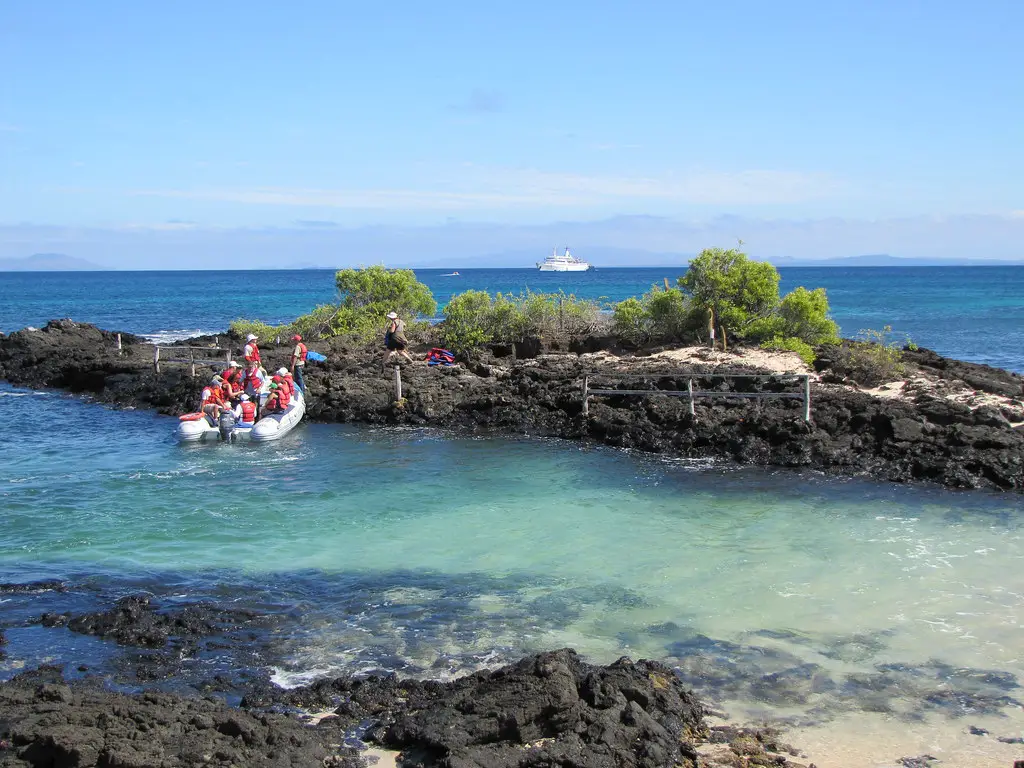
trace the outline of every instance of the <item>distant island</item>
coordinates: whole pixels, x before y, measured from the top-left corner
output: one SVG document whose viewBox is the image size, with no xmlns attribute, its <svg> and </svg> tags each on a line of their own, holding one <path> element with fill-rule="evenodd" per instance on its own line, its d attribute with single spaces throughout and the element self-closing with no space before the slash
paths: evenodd
<svg viewBox="0 0 1024 768">
<path fill-rule="evenodd" d="M 780 267 L 790 266 L 813 267 L 878 267 L 901 266 L 1000 266 L 1021 265 L 1021 260 L 1006 260 L 975 258 L 939 258 L 917 257 L 899 257 L 886 254 L 871 254 L 824 259 L 816 259 L 785 257 L 767 259 L 773 264 Z"/>
<path fill-rule="evenodd" d="M 77 271 L 104 270 L 102 266 L 86 260 L 57 253 L 40 253 L 21 258 L 8 258 L 0 259 L 0 271 Z"/>
</svg>

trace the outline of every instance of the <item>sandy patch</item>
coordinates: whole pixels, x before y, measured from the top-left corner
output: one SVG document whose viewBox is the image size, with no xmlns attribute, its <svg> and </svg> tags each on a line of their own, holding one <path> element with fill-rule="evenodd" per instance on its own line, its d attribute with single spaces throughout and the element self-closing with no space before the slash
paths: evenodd
<svg viewBox="0 0 1024 768">
<path fill-rule="evenodd" d="M 894 718 L 889 719 L 869 714 L 848 715 L 824 726 L 787 730 L 784 739 L 797 747 L 805 757 L 799 758 L 801 762 L 813 763 L 818 768 L 901 768 L 900 758 L 929 756 L 936 757 L 935 768 L 985 768 L 996 766 L 1008 768 L 1024 757 L 1024 745 L 999 742 L 998 737 L 1017 737 L 1024 726 L 1024 716 L 1016 712 L 1005 718 L 981 717 L 965 719 L 961 728 L 949 728 L 949 721 L 912 723 Z M 991 731 L 989 735 L 972 735 L 969 730 L 971 725 Z"/>
<path fill-rule="evenodd" d="M 658 362 L 670 362 L 674 364 L 710 366 L 725 369 L 740 367 L 751 367 L 771 373 L 811 374 L 816 381 L 817 375 L 795 353 L 791 352 L 756 349 L 743 349 L 735 351 L 723 352 L 700 346 L 690 346 L 658 352 L 647 357 L 638 358 L 634 357 L 621 358 L 605 351 L 583 355 L 590 362 L 617 365 L 628 364 L 632 370 L 645 361 Z"/>
<path fill-rule="evenodd" d="M 993 407 L 1002 412 L 1008 419 L 1012 426 L 1021 426 L 1024 422 L 1024 407 L 1021 400 L 974 390 L 962 382 L 940 379 L 929 376 L 918 376 L 886 383 L 876 387 L 859 389 L 864 393 L 880 399 L 902 401 L 912 403 L 921 397 L 930 397 L 939 398 L 964 405 L 973 410 L 985 406 Z"/>
<path fill-rule="evenodd" d="M 360 757 L 364 758 L 369 765 L 378 768 L 397 768 L 399 765 L 398 758 L 401 752 L 374 747 L 370 747 L 361 753 Z"/>
</svg>

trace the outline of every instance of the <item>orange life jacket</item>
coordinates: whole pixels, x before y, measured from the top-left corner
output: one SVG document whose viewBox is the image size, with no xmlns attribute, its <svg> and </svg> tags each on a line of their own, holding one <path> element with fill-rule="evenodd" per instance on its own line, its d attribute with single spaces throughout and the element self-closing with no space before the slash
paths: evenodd
<svg viewBox="0 0 1024 768">
<path fill-rule="evenodd" d="M 261 362 L 260 353 L 257 343 L 254 341 L 247 344 L 244 350 L 245 360 L 248 362 L 256 361 L 257 362 Z"/>
<path fill-rule="evenodd" d="M 255 404 L 249 401 L 244 401 L 240 404 L 241 418 L 241 422 L 252 423 L 255 419 L 256 409 Z"/>
<path fill-rule="evenodd" d="M 233 385 L 239 385 L 242 378 L 242 371 L 238 368 L 229 368 L 222 372 L 221 376 L 224 382 L 229 382 Z"/>
<path fill-rule="evenodd" d="M 305 362 L 307 358 L 308 349 L 304 343 L 298 342 L 297 346 L 299 349 L 300 353 L 297 359 L 297 361 Z"/>
<path fill-rule="evenodd" d="M 201 406 L 205 406 L 209 404 L 216 404 L 221 405 L 224 403 L 223 390 L 219 387 L 211 385 L 203 389 L 201 396 Z"/>
</svg>

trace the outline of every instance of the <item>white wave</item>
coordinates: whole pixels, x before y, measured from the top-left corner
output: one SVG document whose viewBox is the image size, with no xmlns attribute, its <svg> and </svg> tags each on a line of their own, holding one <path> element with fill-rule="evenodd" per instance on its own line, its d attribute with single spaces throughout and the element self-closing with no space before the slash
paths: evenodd
<svg viewBox="0 0 1024 768">
<path fill-rule="evenodd" d="M 312 668 L 299 671 L 289 671 L 276 667 L 271 667 L 271 673 L 270 678 L 271 682 L 283 689 L 290 689 L 309 684 L 319 679 L 329 677 L 335 670 L 329 667 Z"/>
<path fill-rule="evenodd" d="M 142 334 L 142 337 L 154 344 L 168 344 L 194 337 L 201 336 L 223 334 L 223 329 L 216 330 L 210 330 L 197 328 L 195 329 L 170 329 L 160 330 L 147 334 Z"/>
</svg>

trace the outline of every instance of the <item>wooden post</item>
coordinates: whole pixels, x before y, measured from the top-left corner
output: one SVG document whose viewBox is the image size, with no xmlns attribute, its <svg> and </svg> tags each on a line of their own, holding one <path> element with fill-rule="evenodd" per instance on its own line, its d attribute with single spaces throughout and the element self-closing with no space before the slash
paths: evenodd
<svg viewBox="0 0 1024 768">
<path fill-rule="evenodd" d="M 811 419 L 811 411 L 810 376 L 805 374 L 804 379 L 804 421 L 809 423 Z"/>
<path fill-rule="evenodd" d="M 589 415 L 589 378 L 585 375 L 582 382 L 582 398 L 583 396 L 582 412 L 585 418 Z"/>
<path fill-rule="evenodd" d="M 190 362 L 190 373 L 193 378 L 196 376 L 195 362 L 194 357 L 194 350 L 191 348 L 189 348 Z"/>
<path fill-rule="evenodd" d="M 394 367 L 394 376 L 395 396 L 396 402 L 400 402 L 402 399 L 402 386 L 400 369 L 400 365 L 395 364 Z"/>
<path fill-rule="evenodd" d="M 122 338 L 120 333 L 118 333 L 116 337 L 117 339 L 117 347 L 119 354 L 119 356 L 122 352 Z"/>
<path fill-rule="evenodd" d="M 693 384 L 692 379 L 688 379 L 687 388 L 689 396 L 689 413 L 691 416 L 695 416 L 695 405 L 693 393 Z"/>
<path fill-rule="evenodd" d="M 719 327 L 721 335 L 722 347 L 723 352 L 727 352 L 727 342 L 726 333 L 724 325 Z"/>
<path fill-rule="evenodd" d="M 231 361 L 231 352 L 230 347 L 228 347 L 225 352 L 225 360 L 229 365 Z"/>
<path fill-rule="evenodd" d="M 154 345 L 154 372 L 159 374 L 160 370 L 159 362 L 160 352 L 160 348 L 158 345 Z"/>
</svg>

